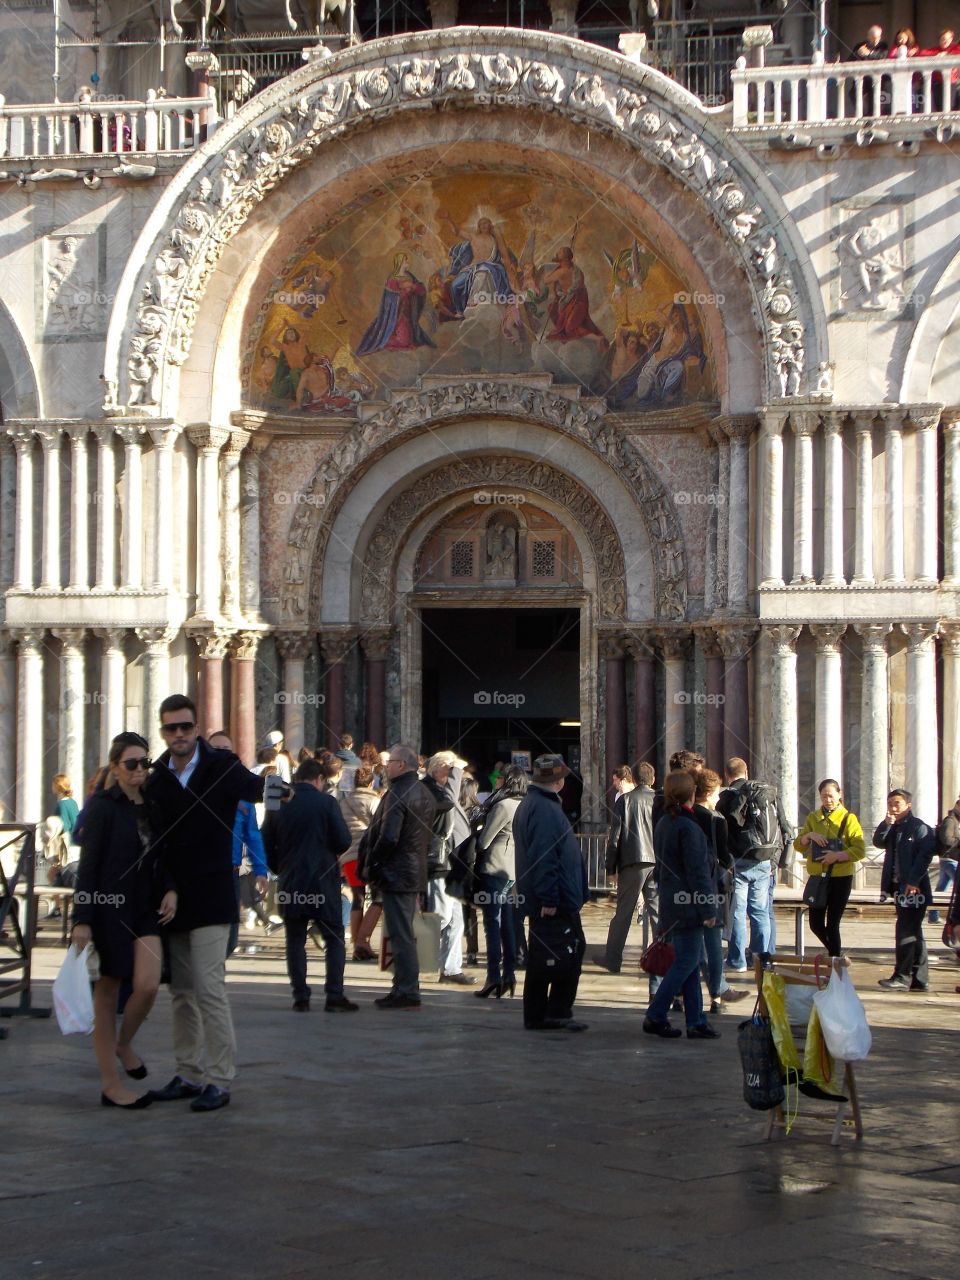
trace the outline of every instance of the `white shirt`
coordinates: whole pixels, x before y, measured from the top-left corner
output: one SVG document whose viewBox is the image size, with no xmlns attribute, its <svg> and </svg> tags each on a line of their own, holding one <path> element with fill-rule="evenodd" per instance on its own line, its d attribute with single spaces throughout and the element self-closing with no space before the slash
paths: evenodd
<svg viewBox="0 0 960 1280">
<path fill-rule="evenodd" d="M 185 789 L 199 761 L 199 741 L 192 756 L 182 771 L 177 771 L 174 767 L 172 760 L 168 762 L 168 767 L 175 775 L 181 786 Z"/>
</svg>

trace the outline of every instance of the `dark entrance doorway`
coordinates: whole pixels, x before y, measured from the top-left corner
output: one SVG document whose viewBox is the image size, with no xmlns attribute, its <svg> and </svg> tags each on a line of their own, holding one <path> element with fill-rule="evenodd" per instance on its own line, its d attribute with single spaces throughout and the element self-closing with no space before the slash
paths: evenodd
<svg viewBox="0 0 960 1280">
<path fill-rule="evenodd" d="M 482 791 L 486 789 L 486 777 L 498 760 L 509 764 L 512 752 L 528 752 L 531 759 L 546 752 L 560 752 L 579 772 L 580 732 L 580 615 L 578 609 L 486 609 L 422 609 L 422 696 L 423 718 L 422 750 L 427 753 L 450 746 L 478 768 Z"/>
</svg>

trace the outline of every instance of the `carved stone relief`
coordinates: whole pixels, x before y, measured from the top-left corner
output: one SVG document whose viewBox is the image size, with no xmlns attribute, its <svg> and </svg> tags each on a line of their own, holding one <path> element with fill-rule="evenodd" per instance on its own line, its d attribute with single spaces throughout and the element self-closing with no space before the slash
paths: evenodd
<svg viewBox="0 0 960 1280">
<path fill-rule="evenodd" d="M 835 281 L 833 303 L 838 318 L 854 320 L 871 320 L 880 315 L 885 318 L 912 319 L 917 304 L 924 300 L 911 291 L 912 258 L 910 237 L 907 233 L 908 198 L 890 198 L 878 201 L 867 198 L 843 201 L 834 206 L 834 249 L 839 265 L 839 273 Z"/>
<path fill-rule="evenodd" d="M 51 232 L 36 241 L 38 260 L 36 302 L 36 329 L 38 340 L 43 342 L 88 341 L 105 337 L 108 312 L 106 286 L 106 225 L 96 227 L 78 226 L 62 232 Z"/>
</svg>

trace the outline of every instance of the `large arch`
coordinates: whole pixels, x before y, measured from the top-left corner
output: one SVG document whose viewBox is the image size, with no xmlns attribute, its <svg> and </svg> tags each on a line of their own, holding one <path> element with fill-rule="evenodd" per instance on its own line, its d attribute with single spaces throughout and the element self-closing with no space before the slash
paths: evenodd
<svg viewBox="0 0 960 1280">
<path fill-rule="evenodd" d="M 769 180 L 743 148 L 716 129 L 696 99 L 660 74 L 608 52 L 564 37 L 531 32 L 452 29 L 372 41 L 308 66 L 255 97 L 186 164 L 170 184 L 144 228 L 120 284 L 109 327 L 105 360 L 106 412 L 161 415 L 172 407 L 178 371 L 189 351 L 198 312 L 211 275 L 226 246 L 270 192 L 330 140 L 345 137 L 382 119 L 431 109 L 555 113 L 593 132 L 610 135 L 682 184 L 708 209 L 745 273 L 765 351 L 764 399 L 805 390 L 797 374 L 805 366 L 812 387 L 827 350 L 825 319 L 815 273 L 787 211 Z"/>
<path fill-rule="evenodd" d="M 0 401 L 5 419 L 22 418 L 39 418 L 43 416 L 39 384 L 33 362 L 26 344 L 20 331 L 6 306 L 0 301 Z"/>
<path fill-rule="evenodd" d="M 925 306 L 915 327 L 904 363 L 899 402 L 908 404 L 944 399 L 948 403 L 960 403 L 960 367 L 944 372 L 941 368 L 944 349 L 955 328 L 960 307 L 960 253 L 956 253 L 934 287 L 932 295 Z M 934 390 L 934 380 L 939 372 L 944 378 L 944 386 Z"/>
</svg>

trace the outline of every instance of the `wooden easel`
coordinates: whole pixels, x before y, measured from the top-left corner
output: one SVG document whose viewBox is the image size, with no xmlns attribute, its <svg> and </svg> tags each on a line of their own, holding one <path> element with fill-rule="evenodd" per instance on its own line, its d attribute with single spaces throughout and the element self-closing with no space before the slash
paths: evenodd
<svg viewBox="0 0 960 1280">
<path fill-rule="evenodd" d="M 818 976 L 815 961 L 795 956 L 777 954 L 773 962 L 766 970 L 777 974 L 783 978 L 785 985 L 810 986 L 820 989 L 829 977 L 830 969 Z M 853 1065 L 847 1061 L 844 1065 L 844 1090 L 849 1100 L 837 1104 L 830 1145 L 839 1145 L 848 1110 L 851 1114 L 856 1140 L 863 1140 L 862 1119 Z M 786 1137 L 786 1116 L 782 1104 L 770 1111 L 766 1136 L 767 1141 L 773 1140 L 775 1129 L 780 1128 Z M 762 990 L 764 969 L 760 957 L 754 957 L 754 970 L 758 993 L 760 1013 L 766 1016 L 768 1012 Z M 838 970 L 842 967 L 849 968 L 849 962 L 844 956 L 831 960 L 831 967 Z M 805 1040 L 806 1027 L 792 1024 L 791 1029 L 801 1041 Z M 804 1046 L 801 1042 L 800 1051 L 802 1056 Z"/>
</svg>

